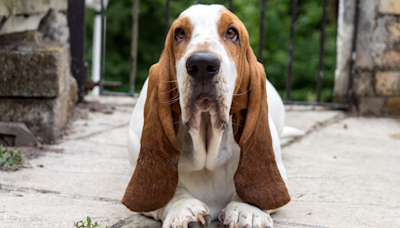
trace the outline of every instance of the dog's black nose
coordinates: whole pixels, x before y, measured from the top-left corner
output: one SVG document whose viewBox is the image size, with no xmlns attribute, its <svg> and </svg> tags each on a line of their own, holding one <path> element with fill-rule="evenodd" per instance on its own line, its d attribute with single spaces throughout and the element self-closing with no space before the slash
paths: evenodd
<svg viewBox="0 0 400 228">
<path fill-rule="evenodd" d="M 200 81 L 211 79 L 213 77 L 219 72 L 220 64 L 219 58 L 218 58 L 212 54 L 208 53 L 196 53 L 191 56 L 187 59 L 186 66 L 188 74 L 197 80 Z"/>
</svg>

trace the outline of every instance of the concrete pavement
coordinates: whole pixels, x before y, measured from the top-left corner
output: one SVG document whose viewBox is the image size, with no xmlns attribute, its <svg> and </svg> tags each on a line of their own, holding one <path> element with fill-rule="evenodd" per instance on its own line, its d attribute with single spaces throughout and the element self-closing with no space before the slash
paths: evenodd
<svg viewBox="0 0 400 228">
<path fill-rule="evenodd" d="M 314 110 L 307 108 L 287 107 L 286 123 L 307 132 L 307 135 L 300 139 L 283 141 L 283 160 L 287 170 L 289 179 L 289 189 L 292 199 L 291 203 L 273 215 L 276 228 L 305 227 L 400 227 L 400 120 L 380 118 L 359 118 L 347 116 L 340 111 Z M 31 227 L 73 227 L 73 222 L 84 220 L 88 216 L 103 227 L 121 227 L 125 228 L 148 227 L 160 227 L 161 223 L 133 213 L 124 207 L 120 202 L 127 184 L 130 180 L 126 144 L 127 131 L 134 100 L 133 98 L 100 98 L 88 97 L 92 104 L 87 111 L 78 109 L 77 113 L 78 119 L 74 121 L 59 144 L 47 146 L 35 152 L 29 151 L 31 169 L 25 169 L 15 172 L 0 172 L 0 227 L 12 228 Z M 223 227 L 215 221 L 212 227 Z"/>
</svg>

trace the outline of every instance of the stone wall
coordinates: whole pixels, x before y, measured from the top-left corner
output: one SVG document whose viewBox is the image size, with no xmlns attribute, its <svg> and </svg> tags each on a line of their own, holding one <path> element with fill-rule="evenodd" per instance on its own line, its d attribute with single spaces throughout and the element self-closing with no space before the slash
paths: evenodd
<svg viewBox="0 0 400 228">
<path fill-rule="evenodd" d="M 71 117 L 74 105 L 77 100 L 77 84 L 70 71 L 71 57 L 70 58 L 69 31 L 66 15 L 60 11 L 67 11 L 68 0 L 0 0 L 0 143 L 13 144 L 8 142 L 17 142 L 21 137 L 16 133 L 10 135 L 10 127 L 26 126 L 25 130 L 40 142 L 51 143 L 61 136 L 63 128 Z"/>
<path fill-rule="evenodd" d="M 357 43 L 357 50 L 355 58 L 355 71 L 353 85 L 353 105 L 352 109 L 362 115 L 367 115 L 380 116 L 384 115 L 393 116 L 400 116 L 400 0 L 361 0 Z M 342 103 L 346 103 L 349 83 L 350 63 L 354 24 L 355 0 L 341 0 L 339 8 L 339 18 L 337 52 L 337 68 L 335 76 L 335 85 L 334 94 L 335 102 Z"/>
<path fill-rule="evenodd" d="M 34 31 L 32 32 L 24 32 L 0 36 L 0 121 L 9 122 L 23 122 L 36 137 L 41 142 L 49 143 L 54 142 L 56 138 L 60 136 L 63 128 L 68 120 L 71 116 L 74 105 L 77 100 L 77 87 L 75 79 L 70 75 L 70 57 L 69 44 L 47 40 L 43 40 L 40 32 Z"/>
<path fill-rule="evenodd" d="M 67 11 L 68 1 L 66 0 L 0 0 L 0 34 L 7 34 L 25 31 L 30 30 L 37 30 L 42 19 L 50 9 L 57 11 Z"/>
</svg>

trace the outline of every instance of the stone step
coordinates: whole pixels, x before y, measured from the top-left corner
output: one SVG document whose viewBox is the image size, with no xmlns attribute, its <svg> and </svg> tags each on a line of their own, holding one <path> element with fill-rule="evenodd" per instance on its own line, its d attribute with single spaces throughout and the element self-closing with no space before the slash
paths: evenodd
<svg viewBox="0 0 400 228">
<path fill-rule="evenodd" d="M 69 62 L 70 62 L 69 44 L 64 44 L 43 40 L 40 32 L 24 32 L 20 33 L 0 36 L 0 97 L 29 97 L 54 98 L 65 91 L 68 87 L 70 72 Z"/>
</svg>

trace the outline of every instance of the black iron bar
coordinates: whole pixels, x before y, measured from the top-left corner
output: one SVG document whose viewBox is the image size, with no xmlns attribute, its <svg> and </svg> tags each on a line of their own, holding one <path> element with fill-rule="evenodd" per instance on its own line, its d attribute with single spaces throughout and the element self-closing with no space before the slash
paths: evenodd
<svg viewBox="0 0 400 228">
<path fill-rule="evenodd" d="M 297 0 L 292 0 L 292 16 L 290 32 L 290 36 L 289 53 L 288 68 L 288 72 L 286 86 L 286 101 L 290 101 L 291 99 L 291 89 L 292 69 L 293 56 L 294 42 L 294 25 L 296 20 L 297 8 Z"/>
<path fill-rule="evenodd" d="M 78 85 L 78 91 L 79 103 L 83 100 L 86 82 L 84 62 L 85 44 L 85 2 L 81 0 L 68 0 L 68 23 L 70 31 L 71 58 L 71 64 L 70 68 L 73 76 L 76 80 Z"/>
<path fill-rule="evenodd" d="M 319 58 L 319 62 L 317 80 L 317 89 L 316 87 L 317 94 L 317 102 L 320 102 L 321 98 L 321 91 L 323 75 L 323 70 L 324 50 L 325 36 L 326 18 L 326 14 L 328 2 L 328 0 L 324 0 L 323 3 L 323 11 L 321 25 L 320 47 Z"/>
<path fill-rule="evenodd" d="M 100 82 L 103 82 L 105 65 L 105 50 L 104 52 L 105 46 L 105 17 L 104 0 L 102 0 L 100 1 L 101 5 L 101 9 L 100 13 L 101 17 L 101 41 L 100 60 L 100 72 L 99 70 L 100 76 Z M 103 89 L 103 83 L 100 83 L 99 88 L 100 94 L 102 93 Z"/>
<path fill-rule="evenodd" d="M 267 0 L 263 0 L 262 3 L 261 13 L 260 24 L 260 29 L 259 27 L 260 32 L 259 45 L 258 56 L 257 58 L 258 62 L 262 63 L 262 53 L 264 41 L 264 35 L 265 12 L 266 4 Z"/>
<path fill-rule="evenodd" d="M 132 12 L 132 24 L 131 51 L 130 55 L 131 54 L 130 58 L 131 62 L 130 77 L 130 91 L 133 92 L 135 91 L 136 74 L 137 64 L 137 55 L 138 39 L 139 13 L 139 0 L 135 0 L 133 1 Z"/>
<path fill-rule="evenodd" d="M 166 0 L 165 18 L 165 23 L 164 34 L 165 40 L 168 34 L 169 28 L 170 9 L 170 0 Z"/>
<path fill-rule="evenodd" d="M 233 1 L 234 0 L 229 0 L 229 10 L 233 13 L 234 12 Z"/>
<path fill-rule="evenodd" d="M 349 79 L 348 98 L 348 103 L 349 109 L 351 108 L 353 100 L 353 82 L 355 71 L 356 49 L 357 51 L 357 39 L 359 23 L 359 22 L 360 0 L 357 0 L 356 3 L 354 19 L 354 29 L 353 34 L 352 47 L 350 65 Z"/>
</svg>

